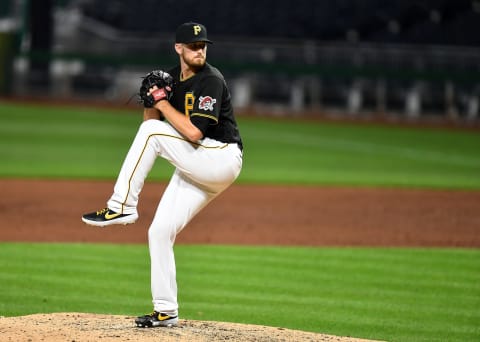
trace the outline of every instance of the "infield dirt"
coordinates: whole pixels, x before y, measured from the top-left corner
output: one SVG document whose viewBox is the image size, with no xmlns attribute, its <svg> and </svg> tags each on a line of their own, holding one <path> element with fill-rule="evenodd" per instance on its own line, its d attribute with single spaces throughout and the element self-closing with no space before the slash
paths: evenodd
<svg viewBox="0 0 480 342">
<path fill-rule="evenodd" d="M 323 246 L 381 246 L 480 247 L 480 191 L 387 189 L 248 185 L 234 185 L 203 210 L 178 236 L 176 244 L 225 244 Z M 113 181 L 19 180 L 3 178 L 0 182 L 1 195 L 0 200 L 0 241 L 147 243 L 147 230 L 165 186 L 161 183 L 147 182 L 140 198 L 139 209 L 140 219 L 133 225 L 114 229 L 100 229 L 87 226 L 80 221 L 81 214 L 103 208 L 113 189 Z M 165 329 L 138 329 L 133 326 L 131 317 L 70 313 L 58 313 L 16 317 L 0 317 L 0 333 L 3 341 L 151 341 L 155 340 L 182 341 L 361 341 L 356 339 L 295 331 L 279 328 L 212 322 L 181 320 L 179 328 Z"/>
</svg>

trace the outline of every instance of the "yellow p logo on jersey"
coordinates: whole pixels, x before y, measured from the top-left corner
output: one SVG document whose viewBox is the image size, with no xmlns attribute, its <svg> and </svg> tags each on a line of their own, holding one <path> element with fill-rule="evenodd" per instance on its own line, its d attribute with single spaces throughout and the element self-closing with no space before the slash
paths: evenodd
<svg viewBox="0 0 480 342">
<path fill-rule="evenodd" d="M 201 31 L 201 27 L 198 25 L 194 25 L 193 28 L 194 31 L 194 35 L 198 35 Z"/>
<path fill-rule="evenodd" d="M 188 118 L 189 117 L 194 107 L 195 97 L 193 94 L 193 92 L 187 92 L 185 95 L 185 103 L 184 101 L 185 107 L 185 114 Z"/>
</svg>

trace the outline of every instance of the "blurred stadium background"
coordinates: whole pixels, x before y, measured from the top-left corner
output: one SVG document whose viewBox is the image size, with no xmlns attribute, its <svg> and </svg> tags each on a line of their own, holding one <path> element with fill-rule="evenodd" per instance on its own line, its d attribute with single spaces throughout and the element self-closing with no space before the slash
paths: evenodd
<svg viewBox="0 0 480 342">
<path fill-rule="evenodd" d="M 4 98 L 25 99 L 47 99 L 125 105 L 138 88 L 139 78 L 153 68 L 168 68 L 177 62 L 172 46 L 175 27 L 186 21 L 197 21 L 205 24 L 215 45 L 209 50 L 209 61 L 220 68 L 227 78 L 237 110 L 259 115 L 270 114 L 285 116 L 327 116 L 361 119 L 377 118 L 414 121 L 430 120 L 452 122 L 459 125 L 475 125 L 479 123 L 480 74 L 480 1 L 464 0 L 344 0 L 328 1 L 306 0 L 261 1 L 253 0 L 216 0 L 200 2 L 193 0 L 1 0 L 0 9 L 0 96 Z"/>
</svg>

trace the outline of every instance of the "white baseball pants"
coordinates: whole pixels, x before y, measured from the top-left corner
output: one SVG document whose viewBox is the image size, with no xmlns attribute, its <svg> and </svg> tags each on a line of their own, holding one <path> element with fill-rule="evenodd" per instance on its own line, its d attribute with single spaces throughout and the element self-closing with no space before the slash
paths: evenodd
<svg viewBox="0 0 480 342">
<path fill-rule="evenodd" d="M 147 120 L 142 123 L 126 156 L 115 185 L 113 194 L 107 203 L 108 207 L 116 212 L 127 214 L 136 213 L 140 193 L 146 178 L 154 163 L 155 159 L 159 156 L 167 160 L 176 167 L 175 171 L 160 201 L 148 233 L 151 268 L 151 287 L 154 310 L 171 315 L 178 315 L 176 272 L 173 247 L 176 236 L 195 215 L 213 199 L 234 182 L 240 172 L 242 165 L 242 153 L 236 144 L 229 144 L 206 138 L 196 144 L 187 141 L 168 123 L 157 120 Z"/>
</svg>

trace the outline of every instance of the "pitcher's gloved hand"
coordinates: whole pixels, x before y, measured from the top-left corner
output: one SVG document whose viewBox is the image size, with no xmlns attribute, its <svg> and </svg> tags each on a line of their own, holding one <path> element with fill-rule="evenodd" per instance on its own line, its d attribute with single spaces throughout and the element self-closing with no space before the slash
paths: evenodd
<svg viewBox="0 0 480 342">
<path fill-rule="evenodd" d="M 153 70 L 143 77 L 142 83 L 138 94 L 139 102 L 146 108 L 152 108 L 156 102 L 163 100 L 169 100 L 171 97 L 173 89 L 175 85 L 172 76 L 166 72 L 161 70 Z M 158 88 L 150 92 L 150 89 L 155 86 Z"/>
</svg>

